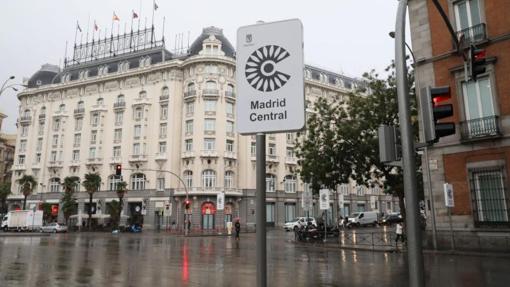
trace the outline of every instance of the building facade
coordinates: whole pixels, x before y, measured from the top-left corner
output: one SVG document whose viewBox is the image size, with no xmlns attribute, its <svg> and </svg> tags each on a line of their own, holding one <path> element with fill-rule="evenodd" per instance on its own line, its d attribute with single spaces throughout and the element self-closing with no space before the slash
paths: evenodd
<svg viewBox="0 0 510 287">
<path fill-rule="evenodd" d="M 0 112 L 0 184 L 6 182 L 10 182 L 12 175 L 11 169 L 13 163 L 15 146 L 16 142 L 16 136 L 14 135 L 6 134 L 2 133 L 2 123 L 4 118 L 6 118 L 6 115 Z"/>
<path fill-rule="evenodd" d="M 122 179 L 128 183 L 123 213 L 130 218 L 138 218 L 148 228 L 175 226 L 182 228 L 185 218 L 184 199 L 190 199 L 192 228 L 209 229 L 224 228 L 225 223 L 239 217 L 243 225 L 254 226 L 255 219 L 255 137 L 237 135 L 235 118 L 236 106 L 235 50 L 219 28 L 209 27 L 196 39 L 185 53 L 171 53 L 161 44 L 135 47 L 124 53 L 78 61 L 74 57 L 63 70 L 46 64 L 29 80 L 27 89 L 18 95 L 21 104 L 13 178 L 12 208 L 20 198 L 19 188 L 15 181 L 24 174 L 34 175 L 39 183 L 27 206 L 43 202 L 58 205 L 62 191 L 61 183 L 66 176 L 84 177 L 85 173 L 96 172 L 103 178 L 100 190 L 94 194 L 93 211 L 98 218 L 109 213 L 109 203 L 117 199 L 115 165 L 122 164 Z M 301 206 L 301 195 L 306 186 L 297 175 L 297 160 L 294 150 L 297 133 L 267 135 L 267 224 L 280 226 L 297 216 L 304 215 Z M 305 94 L 310 106 L 317 97 L 343 98 L 359 84 L 357 80 L 307 65 Z M 358 210 L 380 210 L 385 213 L 398 207 L 398 203 L 390 196 L 383 194 L 382 190 L 345 185 L 338 189 L 343 195 L 341 210 L 346 213 Z M 88 196 L 81 185 L 77 194 L 79 214 L 88 214 Z M 225 193 L 225 208 L 219 211 L 216 206 L 217 195 L 221 192 Z M 336 217 L 338 200 L 330 208 Z M 320 216 L 317 203 L 311 215 Z M 74 55 L 80 57 L 80 46 Z M 130 35 L 119 35 L 120 40 Z"/>
<path fill-rule="evenodd" d="M 431 212 L 431 202 L 434 206 L 438 232 L 452 228 L 455 232 L 466 232 L 465 236 L 487 236 L 494 239 L 498 232 L 508 233 L 510 229 L 510 206 L 508 184 L 510 149 L 510 101 L 510 17 L 510 2 L 503 0 L 439 0 L 460 42 L 460 54 L 456 50 L 448 29 L 432 1 L 414 0 L 409 2 L 412 41 L 416 60 L 416 71 L 417 87 L 449 86 L 451 95 L 449 102 L 453 105 L 454 114 L 448 121 L 455 122 L 456 134 L 442 138 L 429 149 L 429 162 L 423 162 L 423 166 L 429 167 L 431 177 L 424 176 L 426 198 L 428 203 L 428 211 Z M 463 52 L 467 53 L 471 45 L 486 52 L 485 72 L 474 80 L 465 75 Z M 455 206 L 451 209 L 451 222 L 445 203 L 443 188 L 444 183 L 452 184 L 453 188 Z M 474 238 L 473 242 L 484 242 Z"/>
</svg>

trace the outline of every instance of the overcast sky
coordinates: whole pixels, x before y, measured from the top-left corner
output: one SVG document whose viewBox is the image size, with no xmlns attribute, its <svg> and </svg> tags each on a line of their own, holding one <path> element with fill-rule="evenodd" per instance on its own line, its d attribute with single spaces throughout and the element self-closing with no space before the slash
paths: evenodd
<svg viewBox="0 0 510 287">
<path fill-rule="evenodd" d="M 244 25 L 254 24 L 258 19 L 267 22 L 292 18 L 299 18 L 304 25 L 305 63 L 310 64 L 358 78 L 364 72 L 373 69 L 381 72 L 390 62 L 394 55 L 394 43 L 387 33 L 394 29 L 398 0 L 257 0 L 253 1 L 237 0 L 191 0 L 177 1 L 160 0 L 156 1 L 159 8 L 155 14 L 155 24 L 158 37 L 161 37 L 163 17 L 167 18 L 164 31 L 167 49 L 174 49 L 175 34 L 184 34 L 184 42 L 187 46 L 189 32 L 191 43 L 201 32 L 203 27 L 214 26 L 221 28 L 234 47 L 236 42 L 235 36 L 237 28 Z M 62 64 L 67 40 L 69 44 L 68 55 L 70 55 L 78 20 L 83 32 L 84 41 L 89 19 L 90 34 L 95 20 L 103 35 L 105 29 L 110 33 L 113 10 L 120 19 L 121 31 L 126 23 L 129 28 L 132 10 L 140 15 L 142 27 L 146 17 L 149 26 L 151 21 L 153 0 L 2 0 L 2 16 L 0 22 L 0 85 L 12 74 L 17 78 L 11 83 L 21 83 L 23 77 L 29 77 L 45 63 Z M 18 101 L 13 90 L 7 90 L 0 97 L 0 111 L 8 115 L 1 132 L 15 133 L 15 123 L 18 112 Z"/>
</svg>

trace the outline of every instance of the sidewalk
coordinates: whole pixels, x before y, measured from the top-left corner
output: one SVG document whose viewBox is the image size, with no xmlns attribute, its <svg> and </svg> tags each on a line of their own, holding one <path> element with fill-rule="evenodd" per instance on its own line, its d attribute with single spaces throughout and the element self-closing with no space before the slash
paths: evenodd
<svg viewBox="0 0 510 287">
<path fill-rule="evenodd" d="M 0 232 L 0 238 L 3 237 L 45 237 L 50 236 L 50 233 L 31 232 Z"/>
</svg>

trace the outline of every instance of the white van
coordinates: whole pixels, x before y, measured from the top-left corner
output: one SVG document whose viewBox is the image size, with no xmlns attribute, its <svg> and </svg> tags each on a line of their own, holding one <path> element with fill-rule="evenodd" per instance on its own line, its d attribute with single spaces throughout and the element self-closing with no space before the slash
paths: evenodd
<svg viewBox="0 0 510 287">
<path fill-rule="evenodd" d="M 349 217 L 349 221 L 352 225 L 359 226 L 373 225 L 376 226 L 378 222 L 378 212 L 376 211 L 368 211 L 364 212 L 358 212 L 354 213 Z"/>
</svg>

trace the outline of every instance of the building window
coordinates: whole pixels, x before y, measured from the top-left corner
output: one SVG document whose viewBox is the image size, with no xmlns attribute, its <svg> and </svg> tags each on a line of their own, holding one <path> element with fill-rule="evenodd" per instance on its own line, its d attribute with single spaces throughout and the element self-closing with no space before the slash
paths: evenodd
<svg viewBox="0 0 510 287">
<path fill-rule="evenodd" d="M 232 135 L 233 135 L 234 131 L 234 122 L 231 121 L 227 121 L 226 124 L 226 130 L 227 134 Z"/>
<path fill-rule="evenodd" d="M 274 223 L 275 221 L 275 203 L 266 203 L 266 222 L 269 223 Z"/>
<path fill-rule="evenodd" d="M 269 192 L 275 192 L 276 188 L 276 176 L 272 174 L 266 174 L 266 191 Z"/>
<path fill-rule="evenodd" d="M 25 152 L 26 150 L 27 140 L 21 140 L 20 143 L 19 148 L 19 152 Z"/>
<path fill-rule="evenodd" d="M 167 120 L 168 116 L 168 106 L 166 105 L 162 105 L 160 109 L 160 120 Z"/>
<path fill-rule="evenodd" d="M 79 147 L 81 142 L 81 135 L 79 132 L 78 134 L 74 134 L 73 146 L 75 147 Z"/>
<path fill-rule="evenodd" d="M 205 138 L 204 141 L 204 150 L 211 151 L 211 150 L 215 150 L 215 139 L 213 138 Z"/>
<path fill-rule="evenodd" d="M 117 99 L 116 103 L 120 104 L 125 103 L 125 99 L 124 95 L 120 94 L 122 95 L 118 95 L 117 98 Z"/>
<path fill-rule="evenodd" d="M 112 175 L 108 177 L 108 186 L 110 191 L 115 191 L 117 190 L 117 186 L 120 181 L 121 183 L 121 179 L 116 176 L 116 175 Z"/>
<path fill-rule="evenodd" d="M 52 151 L 50 155 L 50 162 L 56 162 L 57 158 L 57 153 L 56 151 Z"/>
<path fill-rule="evenodd" d="M 79 117 L 81 118 L 76 118 L 75 121 L 75 131 L 81 131 L 83 126 L 83 118 Z"/>
<path fill-rule="evenodd" d="M 188 116 L 193 114 L 194 112 L 194 102 L 188 102 L 185 104 L 186 114 L 187 116 L 188 114 Z"/>
<path fill-rule="evenodd" d="M 61 123 L 60 119 L 55 119 L 53 122 L 53 131 L 59 131 L 60 127 L 60 123 Z"/>
<path fill-rule="evenodd" d="M 363 186 L 357 186 L 356 191 L 357 191 L 357 195 L 360 196 L 364 196 L 365 194 L 365 187 Z"/>
<path fill-rule="evenodd" d="M 135 139 L 139 139 L 141 135 L 141 125 L 135 125 L 134 128 L 134 137 Z"/>
<path fill-rule="evenodd" d="M 53 135 L 52 140 L 52 146 L 55 147 L 58 145 L 58 135 Z"/>
<path fill-rule="evenodd" d="M 145 175 L 141 173 L 139 173 L 132 175 L 131 180 L 132 191 L 133 190 L 143 190 L 145 189 L 145 185 L 146 179 Z"/>
<path fill-rule="evenodd" d="M 38 138 L 36 147 L 36 151 L 40 151 L 42 150 L 43 138 Z"/>
<path fill-rule="evenodd" d="M 40 121 L 39 123 L 38 130 L 39 135 L 43 135 L 44 133 L 44 127 L 45 123 L 44 121 Z"/>
<path fill-rule="evenodd" d="M 91 159 L 95 159 L 96 157 L 96 149 L 95 147 L 91 147 L 89 150 L 89 158 Z"/>
<path fill-rule="evenodd" d="M 95 130 L 93 131 L 91 131 L 91 138 L 90 143 L 92 144 L 96 144 L 97 140 L 97 131 Z"/>
<path fill-rule="evenodd" d="M 235 151 L 234 150 L 234 141 L 232 140 L 226 140 L 226 151 L 231 152 Z"/>
<path fill-rule="evenodd" d="M 143 117 L 143 108 L 141 107 L 137 107 L 134 112 L 134 118 L 136 121 L 140 121 Z"/>
<path fill-rule="evenodd" d="M 285 222 L 289 222 L 295 219 L 296 217 L 296 204 L 294 203 L 285 203 Z"/>
<path fill-rule="evenodd" d="M 98 98 L 96 102 L 97 105 L 103 105 L 104 103 L 104 99 L 102 98 Z"/>
<path fill-rule="evenodd" d="M 234 104 L 229 102 L 227 102 L 226 105 L 226 114 L 229 116 L 233 116 L 234 114 Z"/>
<path fill-rule="evenodd" d="M 189 135 L 193 134 L 193 120 L 189 120 L 185 122 L 185 133 Z"/>
<path fill-rule="evenodd" d="M 224 183 L 224 187 L 227 188 L 234 188 L 234 172 L 232 171 L 227 171 L 225 172 Z"/>
<path fill-rule="evenodd" d="M 192 151 L 193 149 L 193 141 L 192 139 L 188 139 L 186 140 L 185 141 L 185 151 Z"/>
<path fill-rule="evenodd" d="M 120 158 L 121 156 L 121 146 L 114 146 L 113 149 L 113 157 L 116 158 Z"/>
<path fill-rule="evenodd" d="M 205 131 L 206 131 L 210 132 L 215 131 L 215 119 L 205 119 L 204 123 L 204 127 Z"/>
<path fill-rule="evenodd" d="M 135 143 L 134 145 L 133 143 L 133 154 L 136 155 L 140 155 L 140 145 L 139 143 Z"/>
<path fill-rule="evenodd" d="M 61 185 L 60 183 L 60 179 L 58 178 L 54 178 L 50 179 L 50 192 L 54 193 L 56 192 L 60 192 Z"/>
<path fill-rule="evenodd" d="M 19 165 L 23 165 L 25 162 L 25 155 L 19 155 L 18 158 L 18 163 Z"/>
<path fill-rule="evenodd" d="M 287 175 L 285 178 L 285 185 L 284 183 L 285 188 L 285 192 L 290 193 L 295 193 L 296 191 L 296 177 L 291 175 Z"/>
<path fill-rule="evenodd" d="M 292 148 L 287 148 L 286 151 L 286 156 L 289 158 L 294 158 L 294 149 Z"/>
<path fill-rule="evenodd" d="M 276 155 L 276 145 L 274 143 L 270 143 L 268 146 L 268 155 L 272 156 Z"/>
<path fill-rule="evenodd" d="M 166 123 L 164 124 L 160 124 L 159 132 L 160 134 L 160 138 L 166 138 L 167 134 L 167 125 Z"/>
<path fill-rule="evenodd" d="M 216 82 L 212 81 L 207 81 L 205 85 L 205 90 L 210 90 L 208 91 L 215 90 L 217 89 L 217 85 Z"/>
<path fill-rule="evenodd" d="M 193 185 L 192 186 L 193 172 L 188 170 L 184 172 L 184 181 L 186 185 L 186 187 L 191 188 Z"/>
<path fill-rule="evenodd" d="M 80 158 L 79 157 L 80 151 L 78 150 L 73 150 L 72 156 L 72 160 L 75 161 L 79 161 Z"/>
<path fill-rule="evenodd" d="M 61 104 L 59 107 L 59 112 L 63 113 L 64 111 L 65 113 L 65 104 Z"/>
<path fill-rule="evenodd" d="M 250 147 L 251 152 L 251 156 L 254 157 L 256 156 L 256 142 L 251 142 L 251 149 Z"/>
<path fill-rule="evenodd" d="M 495 106 L 493 98 L 490 80 L 490 77 L 486 76 L 480 78 L 476 81 L 462 82 L 463 98 L 466 114 L 465 113 L 466 122 L 463 131 L 467 131 L 469 137 L 483 136 L 497 133 Z"/>
<path fill-rule="evenodd" d="M 99 113 L 93 113 L 91 119 L 91 123 L 92 127 L 97 127 L 99 124 Z"/>
<path fill-rule="evenodd" d="M 215 187 L 216 185 L 216 176 L 215 171 L 211 170 L 205 170 L 202 172 L 202 176 L 203 184 L 204 189 L 211 189 Z"/>
<path fill-rule="evenodd" d="M 462 1 L 457 1 L 454 5 L 455 14 L 457 31 L 460 31 L 472 27 L 481 23 L 479 0 L 464 0 Z"/>
<path fill-rule="evenodd" d="M 217 101 L 215 100 L 204 100 L 205 110 L 205 112 L 216 112 L 216 107 Z"/>
<path fill-rule="evenodd" d="M 41 162 L 41 154 L 39 153 L 37 153 L 35 159 L 35 163 L 38 164 Z"/>
<path fill-rule="evenodd" d="M 165 178 L 161 177 L 156 179 L 156 187 L 157 191 L 164 191 L 165 187 Z"/>
<path fill-rule="evenodd" d="M 491 168 L 480 168 L 469 170 L 471 195 L 473 207 L 473 215 L 476 225 L 483 224 L 508 224 L 509 220 L 509 200 L 506 188 L 506 173 L 503 167 L 493 167 Z"/>
<path fill-rule="evenodd" d="M 121 142 L 122 136 L 122 129 L 115 129 L 114 132 L 114 142 L 117 143 Z"/>
<path fill-rule="evenodd" d="M 117 126 L 122 125 L 123 121 L 123 112 L 115 112 L 115 125 Z"/>
<path fill-rule="evenodd" d="M 159 145 L 159 153 L 161 154 L 165 154 L 166 152 L 166 142 L 160 142 Z"/>
</svg>

